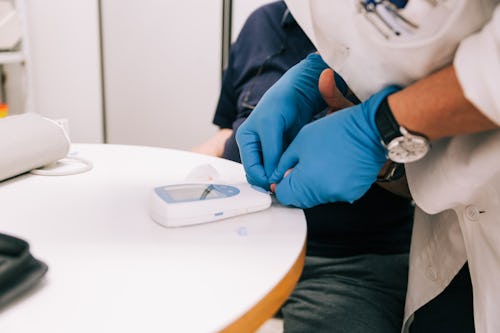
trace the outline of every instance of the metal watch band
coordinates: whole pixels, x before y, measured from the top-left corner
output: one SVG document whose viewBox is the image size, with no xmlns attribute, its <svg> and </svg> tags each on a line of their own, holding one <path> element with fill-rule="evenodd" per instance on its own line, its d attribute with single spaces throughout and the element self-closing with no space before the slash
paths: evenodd
<svg viewBox="0 0 500 333">
<path fill-rule="evenodd" d="M 386 145 L 390 143 L 394 138 L 402 136 L 400 130 L 400 126 L 395 119 L 389 106 L 387 101 L 387 97 L 385 97 L 379 106 L 376 112 L 375 117 L 375 123 L 378 129 L 383 142 Z"/>
</svg>

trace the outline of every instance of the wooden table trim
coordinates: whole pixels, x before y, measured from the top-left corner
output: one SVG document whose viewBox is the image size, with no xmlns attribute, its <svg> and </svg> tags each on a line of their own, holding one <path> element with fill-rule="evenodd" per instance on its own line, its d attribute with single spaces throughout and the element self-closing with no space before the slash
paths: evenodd
<svg viewBox="0 0 500 333">
<path fill-rule="evenodd" d="M 222 330 L 221 333 L 236 333 L 255 332 L 262 324 L 276 313 L 292 293 L 301 275 L 303 269 L 305 258 L 305 242 L 300 254 L 291 268 L 283 278 L 267 295 L 246 313 Z"/>
</svg>

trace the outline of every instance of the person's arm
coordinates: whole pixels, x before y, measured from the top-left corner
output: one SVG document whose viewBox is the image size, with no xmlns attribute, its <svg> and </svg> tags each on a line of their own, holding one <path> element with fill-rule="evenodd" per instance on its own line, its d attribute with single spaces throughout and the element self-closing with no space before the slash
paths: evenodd
<svg viewBox="0 0 500 333">
<path fill-rule="evenodd" d="M 462 134 L 468 134 L 493 129 L 499 126 L 490 120 L 465 98 L 463 91 L 456 75 L 454 67 L 450 65 L 436 73 L 388 97 L 388 103 L 398 123 L 412 131 L 423 134 L 431 140 Z"/>
<path fill-rule="evenodd" d="M 413 131 L 421 133 L 433 140 L 446 137 L 485 131 L 499 127 L 494 122 L 488 119 L 485 114 L 493 118 L 498 115 L 495 106 L 486 113 L 483 107 L 480 112 L 470 101 L 464 92 L 453 67 L 449 66 L 403 89 L 396 86 L 386 87 L 362 103 L 333 113 L 304 127 L 284 153 L 276 170 L 270 179 L 272 183 L 278 183 L 273 188 L 279 201 L 285 204 L 305 208 L 326 202 L 343 201 L 352 202 L 361 196 L 373 182 L 387 159 L 377 126 L 374 121 L 376 113 L 383 100 L 387 97 L 392 111 L 399 124 Z M 318 144 L 327 141 L 328 145 Z"/>
<path fill-rule="evenodd" d="M 432 140 L 455 135 L 478 132 L 499 127 L 495 123 L 500 125 L 500 96 L 498 92 L 500 80 L 500 6 L 498 4 L 492 18 L 481 31 L 464 39 L 460 44 L 455 55 L 453 64 L 389 97 L 388 101 L 391 109 L 397 121 L 412 130 L 425 134 Z"/>
<path fill-rule="evenodd" d="M 269 179 L 270 183 L 276 183 L 275 190 L 277 199 L 284 204 L 305 208 L 327 202 L 344 201 L 352 202 L 364 194 L 375 180 L 378 173 L 387 159 L 387 151 L 378 128 L 377 115 L 378 110 L 387 110 L 385 103 L 386 97 L 397 122 L 412 131 L 422 133 L 432 140 L 464 134 L 483 132 L 498 128 L 500 124 L 500 96 L 498 92 L 500 73 L 500 6 L 498 6 L 491 21 L 478 34 L 472 35 L 461 42 L 455 56 L 453 64 L 403 89 L 397 86 L 388 86 L 372 95 L 360 104 L 339 111 L 317 120 L 303 127 L 282 155 L 277 167 Z"/>
<path fill-rule="evenodd" d="M 431 140 L 462 134 L 475 133 L 499 127 L 491 121 L 470 102 L 466 99 L 459 83 L 453 66 L 449 66 L 436 73 L 388 97 L 389 106 L 399 124 L 411 130 L 425 135 Z M 411 196 L 405 177 L 397 181 L 386 183 L 378 183 L 378 185 L 393 193 L 408 197 Z"/>
<path fill-rule="evenodd" d="M 219 157 L 223 155 L 225 144 L 227 140 L 232 134 L 234 130 L 227 128 L 222 128 L 216 132 L 213 136 L 201 144 L 191 149 L 192 153 L 193 152 Z"/>
<path fill-rule="evenodd" d="M 465 97 L 464 93 L 456 75 L 454 67 L 451 65 L 420 81 L 400 91 L 388 96 L 388 102 L 392 112 L 399 124 L 412 131 L 424 134 L 432 141 L 440 138 L 483 131 L 493 129 L 499 126 L 490 120 L 469 101 Z M 335 110 L 350 106 L 348 101 L 340 94 L 330 92 L 335 91 L 334 83 L 331 78 L 332 73 L 325 72 L 320 79 L 319 89 L 329 106 L 339 105 Z M 397 181 L 385 183 L 378 183 L 378 185 L 389 191 L 408 198 L 410 194 L 405 177 Z"/>
</svg>

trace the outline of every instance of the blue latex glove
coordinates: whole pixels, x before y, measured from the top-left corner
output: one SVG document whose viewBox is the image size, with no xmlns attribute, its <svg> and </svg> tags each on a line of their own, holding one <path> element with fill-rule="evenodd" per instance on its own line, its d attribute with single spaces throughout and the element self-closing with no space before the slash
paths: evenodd
<svg viewBox="0 0 500 333">
<path fill-rule="evenodd" d="M 263 96 L 256 107 L 247 119 L 239 128 L 236 134 L 236 138 L 240 151 L 241 159 L 244 166 L 249 183 L 268 189 L 270 184 L 269 177 L 275 169 L 282 154 L 288 145 L 295 137 L 301 128 L 312 120 L 313 116 L 324 109 L 326 105 L 318 89 L 318 82 L 321 72 L 328 67 L 319 54 L 312 54 L 286 72 Z M 339 79 L 339 88 L 343 93 L 347 90 L 345 83 Z"/>
<path fill-rule="evenodd" d="M 352 107 L 341 110 L 311 123 L 304 127 L 284 153 L 277 168 L 269 180 L 274 183 L 278 183 L 275 190 L 277 198 L 282 204 L 306 208 L 329 202 L 343 201 L 352 202 L 362 196 L 376 180 L 378 172 L 386 161 L 386 151 L 381 141 L 380 135 L 375 123 L 375 114 L 378 107 L 385 97 L 399 90 L 399 87 L 391 86 L 370 97 L 367 101 Z M 283 178 L 286 171 L 292 168 L 291 172 Z"/>
</svg>

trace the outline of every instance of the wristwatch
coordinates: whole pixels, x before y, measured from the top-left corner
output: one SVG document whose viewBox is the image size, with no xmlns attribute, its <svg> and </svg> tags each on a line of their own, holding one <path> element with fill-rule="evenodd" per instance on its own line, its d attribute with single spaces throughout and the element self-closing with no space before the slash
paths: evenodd
<svg viewBox="0 0 500 333">
<path fill-rule="evenodd" d="M 382 139 L 382 143 L 387 150 L 387 155 L 390 160 L 397 163 L 410 163 L 421 159 L 427 154 L 430 149 L 429 140 L 423 135 L 411 132 L 404 127 L 399 125 L 393 115 L 388 104 L 386 97 L 379 106 L 375 115 L 375 122 Z"/>
</svg>

